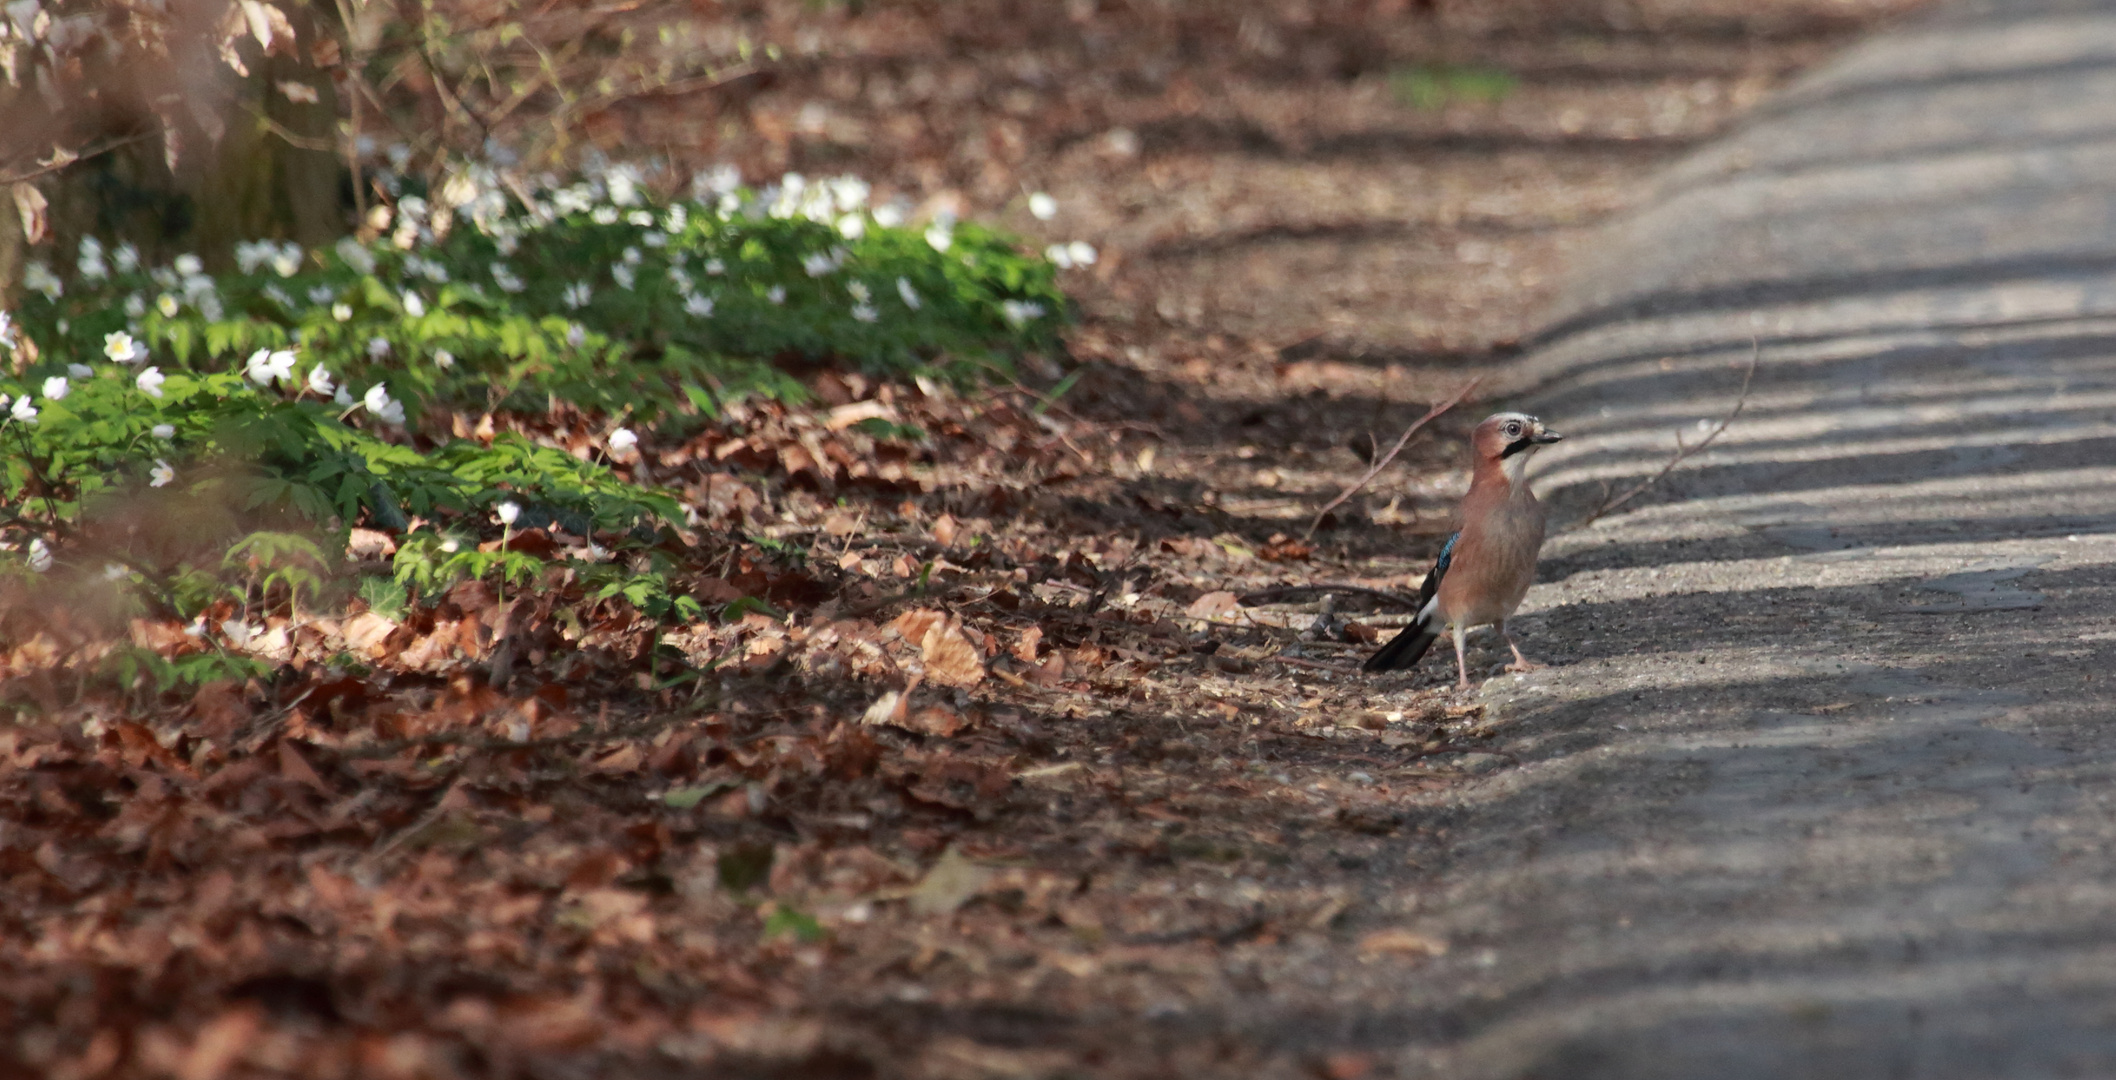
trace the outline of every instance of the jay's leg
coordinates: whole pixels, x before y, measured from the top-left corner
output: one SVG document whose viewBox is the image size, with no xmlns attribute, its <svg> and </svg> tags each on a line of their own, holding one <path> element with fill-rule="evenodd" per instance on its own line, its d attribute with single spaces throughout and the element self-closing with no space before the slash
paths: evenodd
<svg viewBox="0 0 2116 1080">
<path fill-rule="evenodd" d="M 1467 674 L 1465 651 L 1465 642 L 1466 628 L 1458 624 L 1452 627 L 1452 637 L 1458 664 L 1458 688 L 1465 689 L 1469 687 L 1470 683 Z"/>
<path fill-rule="evenodd" d="M 1522 672 L 1541 669 L 1547 666 L 1529 661 L 1524 657 L 1502 620 L 1496 626 L 1506 641 L 1513 654 L 1515 662 L 1507 667 L 1507 671 Z"/>
</svg>

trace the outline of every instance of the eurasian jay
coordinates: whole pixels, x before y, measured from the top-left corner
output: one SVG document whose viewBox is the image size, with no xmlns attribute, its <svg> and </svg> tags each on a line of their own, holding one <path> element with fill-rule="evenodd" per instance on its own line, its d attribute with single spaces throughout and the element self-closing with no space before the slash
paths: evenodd
<svg viewBox="0 0 2116 1080">
<path fill-rule="evenodd" d="M 1463 642 L 1468 629 L 1492 624 L 1506 640 L 1520 669 L 1530 666 L 1505 628 L 1505 621 L 1520 604 L 1533 581 L 1538 554 L 1545 535 L 1545 512 L 1532 493 L 1523 474 L 1535 448 L 1562 439 L 1533 416 L 1505 411 L 1483 420 L 1471 433 L 1474 467 L 1471 486 L 1459 509 L 1460 528 L 1449 540 L 1421 587 L 1416 619 L 1366 661 L 1362 669 L 1369 672 L 1407 669 L 1416 665 L 1444 629 L 1452 634 L 1458 665 L 1458 687 L 1469 686 Z"/>
</svg>

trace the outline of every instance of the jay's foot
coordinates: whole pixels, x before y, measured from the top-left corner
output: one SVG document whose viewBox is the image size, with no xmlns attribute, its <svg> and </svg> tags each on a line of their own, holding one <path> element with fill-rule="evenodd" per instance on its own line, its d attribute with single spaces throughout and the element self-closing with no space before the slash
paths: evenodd
<svg viewBox="0 0 2116 1080">
<path fill-rule="evenodd" d="M 1504 669 L 1508 672 L 1521 673 L 1543 669 L 1548 665 L 1531 662 L 1522 653 L 1508 634 L 1507 643 L 1515 661 Z"/>
</svg>

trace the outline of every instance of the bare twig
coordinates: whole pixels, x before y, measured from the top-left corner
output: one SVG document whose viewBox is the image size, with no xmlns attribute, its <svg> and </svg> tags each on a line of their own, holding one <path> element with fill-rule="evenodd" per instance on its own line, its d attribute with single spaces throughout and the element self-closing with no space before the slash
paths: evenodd
<svg viewBox="0 0 2116 1080">
<path fill-rule="evenodd" d="M 1358 674 L 1358 669 L 1353 665 L 1278 655 L 1271 655 L 1259 658 L 1267 662 L 1346 675 Z"/>
<path fill-rule="evenodd" d="M 1343 584 L 1321 584 L 1278 586 L 1250 592 L 1237 598 L 1244 607 L 1302 599 L 1314 596 L 1343 595 L 1364 597 L 1391 606 L 1415 612 L 1421 606 L 1415 597 L 1393 592 Z"/>
<path fill-rule="evenodd" d="M 1319 510 L 1306 531 L 1306 536 L 1312 537 L 1325 517 L 1359 491 L 1393 461 L 1415 433 L 1428 423 L 1449 410 L 1459 403 L 1484 380 L 1480 376 L 1469 381 L 1449 399 L 1432 407 L 1427 413 L 1408 427 L 1386 454 L 1382 455 L 1357 481 Z"/>
<path fill-rule="evenodd" d="M 160 130 L 153 129 L 118 138 L 80 153 L 24 173 L 0 175 L 0 185 L 10 185 L 42 177 L 113 151 L 160 135 Z"/>
<path fill-rule="evenodd" d="M 1583 519 L 1571 525 L 1572 529 L 1582 528 L 1619 508 L 1663 480 L 1687 458 L 1709 446 L 1738 417 L 1745 407 L 1760 355 L 1760 342 L 1752 337 L 1752 351 L 1736 401 L 1731 409 L 1703 439 L 1695 444 L 1685 444 L 1679 431 L 1676 436 L 1677 450 L 1657 473 L 1623 492 L 1606 498 L 1597 508 Z"/>
</svg>

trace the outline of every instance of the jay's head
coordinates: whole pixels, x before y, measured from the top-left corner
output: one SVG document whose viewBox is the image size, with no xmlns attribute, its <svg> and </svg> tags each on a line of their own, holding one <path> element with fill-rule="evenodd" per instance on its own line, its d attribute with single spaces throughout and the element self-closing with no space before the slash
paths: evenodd
<svg viewBox="0 0 2116 1080">
<path fill-rule="evenodd" d="M 1538 418 L 1517 412 L 1503 412 L 1487 417 L 1472 432 L 1472 445 L 1479 460 L 1501 461 L 1511 464 L 1525 463 L 1526 458 L 1539 446 L 1560 441 L 1563 436 L 1546 428 Z"/>
</svg>

